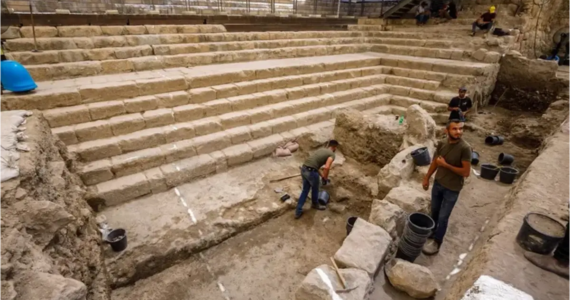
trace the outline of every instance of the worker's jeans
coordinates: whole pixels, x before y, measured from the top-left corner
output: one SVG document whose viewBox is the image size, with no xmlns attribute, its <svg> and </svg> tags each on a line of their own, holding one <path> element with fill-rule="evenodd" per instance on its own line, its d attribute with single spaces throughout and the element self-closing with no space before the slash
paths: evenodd
<svg viewBox="0 0 570 300">
<path fill-rule="evenodd" d="M 556 259 L 560 262 L 562 262 L 567 264 L 569 260 L 569 225 L 567 222 L 565 236 L 558 246 L 554 252 L 554 258 Z"/>
<path fill-rule="evenodd" d="M 420 24 L 426 24 L 429 19 L 429 15 L 424 14 L 420 14 L 416 16 L 417 23 Z"/>
<path fill-rule="evenodd" d="M 311 192 L 311 201 L 314 206 L 318 205 L 318 199 L 320 180 L 320 174 L 316 171 L 310 171 L 304 167 L 301 170 L 301 174 L 303 183 L 302 190 L 301 194 L 299 198 L 297 207 L 295 212 L 297 216 L 301 214 L 303 210 L 303 207 L 305 203 L 310 190 Z"/>
<path fill-rule="evenodd" d="M 434 239 L 437 243 L 441 244 L 447 231 L 448 223 L 450 216 L 459 196 L 459 192 L 453 191 L 446 188 L 440 184 L 436 180 L 433 185 L 432 190 L 431 212 L 432 218 L 436 224 L 434 230 Z"/>
<path fill-rule="evenodd" d="M 478 24 L 476 20 L 472 25 L 472 32 L 475 33 L 477 29 L 478 28 L 482 30 L 490 30 L 492 28 L 493 24 L 493 22 L 490 22 L 486 24 Z"/>
</svg>

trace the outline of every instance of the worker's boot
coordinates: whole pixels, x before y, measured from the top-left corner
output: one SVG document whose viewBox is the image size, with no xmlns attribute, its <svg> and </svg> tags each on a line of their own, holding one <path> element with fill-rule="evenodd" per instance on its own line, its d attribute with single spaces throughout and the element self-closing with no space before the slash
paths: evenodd
<svg viewBox="0 0 570 300">
<path fill-rule="evenodd" d="M 318 204 L 312 204 L 311 208 L 313 209 L 320 210 L 326 210 L 326 206 Z"/>
<path fill-rule="evenodd" d="M 540 268 L 566 278 L 569 278 L 569 267 L 568 262 L 561 262 L 556 259 L 550 255 L 543 255 L 531 252 L 525 252 L 524 256 L 528 260 L 535 265 Z"/>
<path fill-rule="evenodd" d="M 430 239 L 429 239 L 424 246 L 422 250 L 423 253 L 427 255 L 434 255 L 438 253 L 439 252 L 440 244 L 435 241 L 436 240 Z"/>
</svg>

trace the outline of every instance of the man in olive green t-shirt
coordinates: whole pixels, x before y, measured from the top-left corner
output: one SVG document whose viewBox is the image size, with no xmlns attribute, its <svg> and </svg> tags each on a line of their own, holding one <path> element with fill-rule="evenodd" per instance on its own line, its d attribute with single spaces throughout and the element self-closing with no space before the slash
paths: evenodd
<svg viewBox="0 0 570 300">
<path fill-rule="evenodd" d="M 423 180 L 422 185 L 424 190 L 428 190 L 430 177 L 437 171 L 432 189 L 431 210 L 431 214 L 435 224 L 433 239 L 428 241 L 424 247 L 423 251 L 425 254 L 432 255 L 437 253 L 442 243 L 447 229 L 450 216 L 464 183 L 464 178 L 469 176 L 471 169 L 471 148 L 469 144 L 462 139 L 464 121 L 453 119 L 448 122 L 446 129 L 447 139 L 440 141 L 437 145 L 433 160 L 427 173 Z"/>
<path fill-rule="evenodd" d="M 320 181 L 321 177 L 325 185 L 328 181 L 329 171 L 335 158 L 335 153 L 338 143 L 336 140 L 329 140 L 327 148 L 322 148 L 314 152 L 304 163 L 301 169 L 301 173 L 303 184 L 302 191 L 298 203 L 295 214 L 296 219 L 300 218 L 303 213 L 303 206 L 305 203 L 310 190 L 311 192 L 312 208 L 320 210 L 325 210 L 324 206 L 319 205 L 318 200 Z M 324 166 L 322 172 L 320 169 Z"/>
</svg>

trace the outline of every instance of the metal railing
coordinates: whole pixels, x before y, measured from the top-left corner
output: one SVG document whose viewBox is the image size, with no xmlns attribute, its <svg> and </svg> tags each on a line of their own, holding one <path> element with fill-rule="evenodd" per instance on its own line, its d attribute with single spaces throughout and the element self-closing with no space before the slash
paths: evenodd
<svg viewBox="0 0 570 300">
<path fill-rule="evenodd" d="M 104 14 L 110 10 L 117 10 L 119 14 L 131 15 L 146 14 L 157 10 L 161 14 L 182 14 L 191 10 L 199 14 L 214 14 L 219 13 L 261 15 L 272 14 L 293 15 L 348 16 L 371 16 L 378 17 L 384 11 L 393 5 L 394 1 L 376 0 L 30 0 L 1 0 L 2 12 L 7 13 L 16 13 L 25 14 L 29 13 L 29 6 L 31 1 L 34 14 L 53 13 L 58 9 L 68 10 L 73 14 Z"/>
</svg>

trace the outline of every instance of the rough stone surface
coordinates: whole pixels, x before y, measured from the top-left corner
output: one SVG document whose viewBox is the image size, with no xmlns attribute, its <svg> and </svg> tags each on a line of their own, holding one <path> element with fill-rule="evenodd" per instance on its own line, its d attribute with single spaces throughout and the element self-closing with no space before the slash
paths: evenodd
<svg viewBox="0 0 570 300">
<path fill-rule="evenodd" d="M 27 272 L 22 280 L 22 284 L 16 286 L 16 291 L 18 292 L 20 299 L 41 299 L 64 300 L 81 300 L 86 299 L 87 291 L 87 287 L 81 282 L 70 278 L 66 278 L 62 276 L 44 273 L 34 272 Z"/>
<path fill-rule="evenodd" d="M 418 212 L 427 213 L 429 212 L 430 201 L 430 197 L 427 192 L 423 191 L 407 185 L 401 185 L 397 187 L 392 189 L 384 199 L 385 200 L 398 206 L 408 213 Z M 417 182 L 418 188 L 422 188 Z"/>
<path fill-rule="evenodd" d="M 356 287 L 355 289 L 348 292 L 336 294 L 341 297 L 335 298 L 332 296 L 338 291 L 343 289 L 342 285 L 339 280 L 334 268 L 328 265 L 322 265 L 310 271 L 301 284 L 295 294 L 295 300 L 326 300 L 333 299 L 356 300 L 366 299 L 372 285 L 372 281 L 368 274 L 362 270 L 351 268 L 339 270 L 345 279 L 348 287 Z"/>
<path fill-rule="evenodd" d="M 436 123 L 426 110 L 415 104 L 409 107 L 406 111 L 406 127 L 402 145 L 400 149 L 408 148 L 409 146 L 420 145 L 426 146 L 431 149 L 436 145 Z"/>
<path fill-rule="evenodd" d="M 337 114 L 334 132 L 335 138 L 339 141 L 341 149 L 346 156 L 353 158 L 362 163 L 375 163 L 381 166 L 385 165 L 396 155 L 401 144 L 404 130 L 392 116 L 366 114 L 355 110 L 344 110 Z"/>
<path fill-rule="evenodd" d="M 438 289 L 438 286 L 433 275 L 429 269 L 421 265 L 415 264 L 399 259 L 395 259 L 386 264 L 386 274 L 391 284 L 397 289 L 405 292 L 412 297 L 419 299 L 425 299 L 434 296 Z"/>
<path fill-rule="evenodd" d="M 388 232 L 383 229 L 360 218 L 358 218 L 351 232 L 344 241 L 342 245 L 335 254 L 334 258 L 339 267 L 354 268 L 360 269 L 366 271 L 372 278 L 376 274 L 387 253 L 392 240 Z"/>
<path fill-rule="evenodd" d="M 392 159 L 389 163 L 382 168 L 378 174 L 378 197 L 382 198 L 386 196 L 390 190 L 400 185 L 403 181 L 407 181 L 411 176 L 414 170 L 415 165 L 411 156 L 411 152 L 421 147 L 419 146 L 411 146 L 401 151 L 396 155 Z"/>
<path fill-rule="evenodd" d="M 398 236 L 403 232 L 403 228 L 405 224 L 405 214 L 404 210 L 397 205 L 393 204 L 386 200 L 373 200 L 372 206 L 368 222 L 379 226 L 386 230 L 390 234 L 392 238 L 396 238 Z"/>
</svg>

